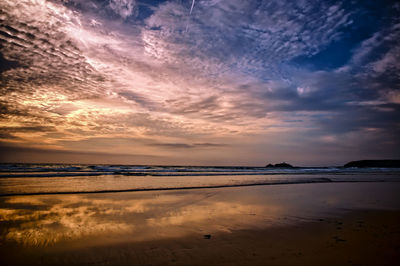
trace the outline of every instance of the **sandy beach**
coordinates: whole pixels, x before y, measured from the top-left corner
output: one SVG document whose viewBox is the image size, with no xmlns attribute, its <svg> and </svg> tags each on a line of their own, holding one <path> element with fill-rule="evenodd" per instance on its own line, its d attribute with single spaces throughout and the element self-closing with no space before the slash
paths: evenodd
<svg viewBox="0 0 400 266">
<path fill-rule="evenodd" d="M 151 265 L 219 266 L 223 265 L 400 266 L 400 1 L 250 0 L 0 0 L 0 266 Z"/>
<path fill-rule="evenodd" d="M 209 189 L 186 191 L 140 192 L 81 195 L 52 195 L 5 197 L 0 198 L 1 230 L 1 256 L 3 265 L 398 265 L 400 257 L 400 200 L 398 194 L 400 183 L 305 184 Z"/>
</svg>

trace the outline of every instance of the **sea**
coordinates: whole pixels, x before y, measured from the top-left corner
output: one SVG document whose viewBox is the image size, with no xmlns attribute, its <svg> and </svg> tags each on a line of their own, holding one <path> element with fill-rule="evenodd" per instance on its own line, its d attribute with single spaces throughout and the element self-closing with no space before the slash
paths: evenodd
<svg viewBox="0 0 400 266">
<path fill-rule="evenodd" d="M 140 191 L 177 190 L 230 187 L 290 184 L 321 183 L 366 182 L 400 182 L 400 168 L 354 168 L 332 167 L 300 167 L 280 169 L 281 168 L 216 166 L 166 166 L 142 165 L 64 164 L 0 164 L 0 196 L 35 195 L 61 194 L 100 193 Z"/>
</svg>

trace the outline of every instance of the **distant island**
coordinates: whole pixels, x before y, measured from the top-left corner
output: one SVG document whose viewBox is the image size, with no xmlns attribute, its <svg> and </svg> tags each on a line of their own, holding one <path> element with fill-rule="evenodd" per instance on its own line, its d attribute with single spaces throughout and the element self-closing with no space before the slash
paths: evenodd
<svg viewBox="0 0 400 266">
<path fill-rule="evenodd" d="M 352 161 L 348 163 L 343 166 L 345 168 L 355 167 L 360 168 L 376 167 L 383 168 L 400 168 L 400 160 L 360 160 L 358 161 Z"/>
<path fill-rule="evenodd" d="M 342 167 L 345 168 L 353 168 L 351 167 L 358 168 L 400 168 L 400 160 L 360 160 L 356 161 L 352 161 L 347 163 Z M 267 168 L 279 168 L 283 169 L 298 168 L 305 168 L 303 167 L 296 167 L 291 165 L 291 164 L 284 162 L 281 163 L 273 164 L 270 163 L 265 166 Z"/>
<path fill-rule="evenodd" d="M 283 163 L 274 164 L 276 165 L 270 164 L 269 164 L 264 167 L 269 168 L 294 168 L 293 166 L 285 162 L 281 162 Z"/>
</svg>

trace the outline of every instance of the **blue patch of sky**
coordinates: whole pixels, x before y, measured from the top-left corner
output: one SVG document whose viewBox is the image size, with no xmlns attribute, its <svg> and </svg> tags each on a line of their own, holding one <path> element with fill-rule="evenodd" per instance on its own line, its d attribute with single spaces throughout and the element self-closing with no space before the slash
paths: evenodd
<svg viewBox="0 0 400 266">
<path fill-rule="evenodd" d="M 138 14 L 136 18 L 136 19 L 140 21 L 143 21 L 152 15 L 154 11 L 153 11 L 149 5 L 143 5 L 139 4 L 138 9 Z"/>
<path fill-rule="evenodd" d="M 291 60 L 290 63 L 297 67 L 301 66 L 311 70 L 330 70 L 335 69 L 344 65 L 349 61 L 355 49 L 359 47 L 361 42 L 373 36 L 373 34 L 386 28 L 394 23 L 393 18 L 400 15 L 396 14 L 397 10 L 393 8 L 395 1 L 346 1 L 343 6 L 347 10 L 352 11 L 351 19 L 354 23 L 344 28 L 340 29 L 341 33 L 341 38 L 332 42 L 318 53 L 313 55 L 301 55 Z M 377 52 L 382 52 L 386 49 L 382 49 Z"/>
</svg>

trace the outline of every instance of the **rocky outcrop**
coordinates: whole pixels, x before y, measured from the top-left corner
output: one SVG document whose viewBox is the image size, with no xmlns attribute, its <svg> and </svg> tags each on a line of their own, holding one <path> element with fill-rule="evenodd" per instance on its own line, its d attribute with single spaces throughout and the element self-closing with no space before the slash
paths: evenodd
<svg viewBox="0 0 400 266">
<path fill-rule="evenodd" d="M 373 167 L 382 168 L 400 168 L 400 160 L 360 160 L 358 161 L 352 161 L 344 165 L 345 168 L 355 167 L 360 168 L 369 168 L 367 167 L 375 168 Z"/>
<path fill-rule="evenodd" d="M 293 166 L 285 162 L 281 163 L 280 163 L 273 165 L 274 164 L 270 164 L 266 165 L 266 168 L 294 168 Z"/>
</svg>

